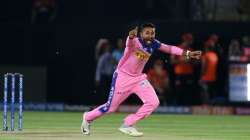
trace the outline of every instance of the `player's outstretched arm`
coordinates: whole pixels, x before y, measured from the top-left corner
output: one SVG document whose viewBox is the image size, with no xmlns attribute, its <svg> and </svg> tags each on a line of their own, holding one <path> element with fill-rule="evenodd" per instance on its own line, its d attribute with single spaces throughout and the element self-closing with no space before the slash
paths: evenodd
<svg viewBox="0 0 250 140">
<path fill-rule="evenodd" d="M 161 44 L 161 45 L 159 49 L 161 51 L 165 53 L 167 53 L 175 55 L 180 55 L 184 56 L 188 59 L 191 58 L 196 59 L 200 59 L 202 52 L 200 51 L 194 51 L 184 50 L 176 46 L 169 45 L 162 43 Z"/>
</svg>

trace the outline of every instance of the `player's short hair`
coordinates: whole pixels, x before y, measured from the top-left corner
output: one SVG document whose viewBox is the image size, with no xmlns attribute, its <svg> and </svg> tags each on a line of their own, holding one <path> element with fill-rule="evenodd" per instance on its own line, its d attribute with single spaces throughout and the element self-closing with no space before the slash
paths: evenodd
<svg viewBox="0 0 250 140">
<path fill-rule="evenodd" d="M 151 28 L 156 28 L 156 26 L 152 23 L 145 23 L 141 25 L 140 28 L 141 32 L 144 28 L 150 27 Z"/>
</svg>

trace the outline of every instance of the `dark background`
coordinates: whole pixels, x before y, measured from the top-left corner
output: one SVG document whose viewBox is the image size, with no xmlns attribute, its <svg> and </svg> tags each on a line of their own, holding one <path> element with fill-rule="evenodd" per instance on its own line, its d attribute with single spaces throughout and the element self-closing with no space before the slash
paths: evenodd
<svg viewBox="0 0 250 140">
<path fill-rule="evenodd" d="M 98 0 L 57 0 L 57 15 L 54 21 L 46 23 L 31 23 L 32 4 L 32 0 L 26 1 L 14 0 L 1 2 L 0 25 L 0 66 L 11 66 L 34 67 L 39 66 L 46 67 L 47 71 L 47 89 L 45 95 L 47 102 L 63 102 L 69 104 L 93 104 L 95 99 L 94 75 L 96 63 L 94 60 L 94 51 L 95 45 L 98 39 L 104 37 L 113 40 L 120 37 L 125 38 L 129 30 L 140 23 L 147 21 L 153 22 L 157 27 L 157 38 L 163 42 L 175 45 L 179 43 L 181 34 L 188 32 L 192 32 L 195 38 L 195 48 L 199 49 L 210 34 L 215 33 L 220 36 L 220 42 L 226 51 L 228 44 L 232 38 L 240 38 L 241 36 L 250 34 L 250 22 L 232 21 L 205 21 L 201 20 L 195 21 L 191 19 L 191 15 L 192 8 L 190 4 L 191 0 L 157 0 L 153 1 L 149 0 L 144 1 L 140 0 L 136 1 L 128 0 L 121 1 L 113 0 L 104 1 Z M 227 74 L 225 71 L 220 84 L 220 92 L 226 92 L 227 78 Z M 227 71 L 226 64 L 224 70 Z"/>
</svg>

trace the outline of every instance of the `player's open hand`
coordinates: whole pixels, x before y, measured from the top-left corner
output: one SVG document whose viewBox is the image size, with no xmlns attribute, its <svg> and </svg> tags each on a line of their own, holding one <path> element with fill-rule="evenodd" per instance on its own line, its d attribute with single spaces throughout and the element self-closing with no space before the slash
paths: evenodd
<svg viewBox="0 0 250 140">
<path fill-rule="evenodd" d="M 202 51 L 192 51 L 190 52 L 189 53 L 189 57 L 195 59 L 200 59 L 201 57 Z"/>
<path fill-rule="evenodd" d="M 138 32 L 138 27 L 135 28 L 129 32 L 129 38 L 132 39 L 136 37 Z"/>
</svg>

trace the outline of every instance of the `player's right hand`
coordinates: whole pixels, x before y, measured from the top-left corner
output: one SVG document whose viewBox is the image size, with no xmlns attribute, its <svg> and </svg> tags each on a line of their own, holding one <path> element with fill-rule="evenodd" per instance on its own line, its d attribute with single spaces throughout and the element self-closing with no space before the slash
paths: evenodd
<svg viewBox="0 0 250 140">
<path fill-rule="evenodd" d="M 202 51 L 192 51 L 189 53 L 189 57 L 195 59 L 200 59 L 202 54 Z"/>
<path fill-rule="evenodd" d="M 138 27 L 135 28 L 129 32 L 129 38 L 132 39 L 136 37 L 138 32 Z"/>
</svg>

